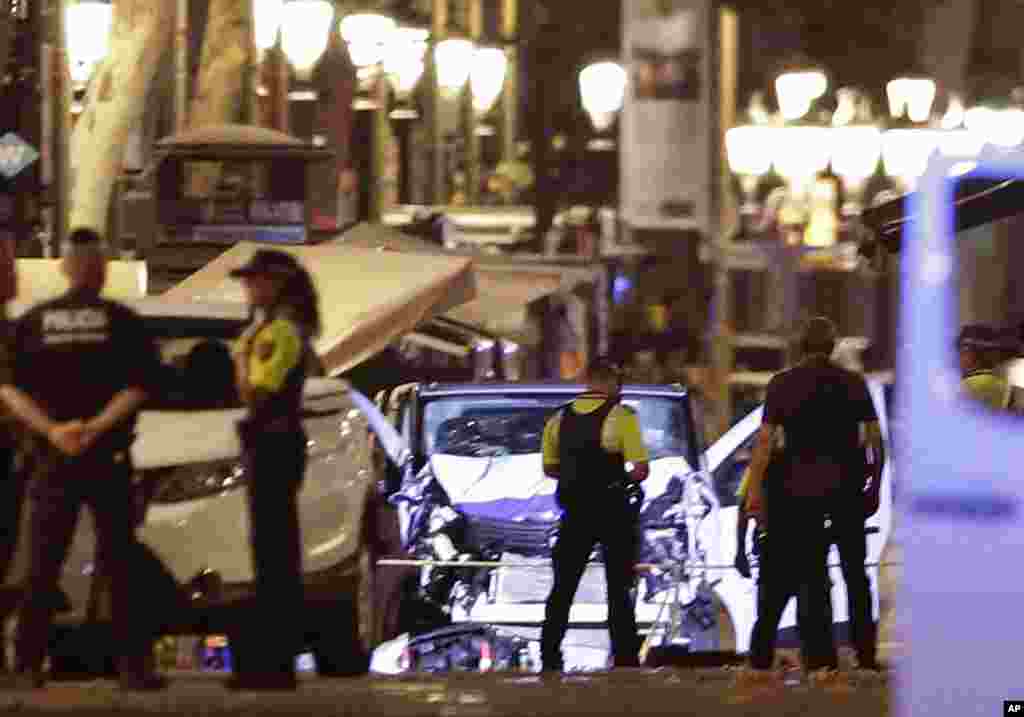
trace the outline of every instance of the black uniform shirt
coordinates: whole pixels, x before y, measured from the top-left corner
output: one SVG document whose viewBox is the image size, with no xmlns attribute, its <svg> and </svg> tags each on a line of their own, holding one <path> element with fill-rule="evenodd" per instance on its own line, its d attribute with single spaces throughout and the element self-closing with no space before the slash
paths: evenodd
<svg viewBox="0 0 1024 717">
<path fill-rule="evenodd" d="M 806 478 L 800 474 L 802 468 L 808 467 L 808 480 L 825 479 L 822 469 L 823 463 L 831 463 L 849 470 L 844 471 L 851 480 L 847 485 L 863 487 L 865 454 L 860 441 L 859 424 L 874 422 L 878 419 L 864 378 L 833 363 L 823 356 L 815 356 L 773 378 L 768 387 L 764 419 L 766 424 L 782 427 L 784 432 L 784 461 L 789 466 L 790 477 L 797 482 Z"/>
<path fill-rule="evenodd" d="M 36 306 L 18 321 L 15 330 L 16 353 L 14 363 L 14 385 L 31 396 L 53 420 L 60 422 L 78 419 L 88 420 L 99 414 L 116 394 L 129 388 L 155 389 L 159 374 L 160 360 L 155 345 L 137 313 L 125 306 L 99 297 L 89 292 L 71 291 L 61 297 Z M 126 439 L 129 443 L 134 425 L 134 418 L 111 433 L 109 440 Z"/>
</svg>

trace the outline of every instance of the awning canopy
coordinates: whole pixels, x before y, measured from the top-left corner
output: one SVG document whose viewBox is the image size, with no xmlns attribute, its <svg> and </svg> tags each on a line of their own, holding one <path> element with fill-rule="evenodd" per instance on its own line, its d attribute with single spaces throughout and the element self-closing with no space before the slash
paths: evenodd
<svg viewBox="0 0 1024 717">
<path fill-rule="evenodd" d="M 447 317 L 492 333 L 508 336 L 518 334 L 522 329 L 527 304 L 560 291 L 570 291 L 578 285 L 596 280 L 599 269 L 579 259 L 561 259 L 532 255 L 482 254 L 466 252 L 447 252 L 436 244 L 405 235 L 394 229 L 382 225 L 360 224 L 333 240 L 331 244 L 386 253 L 398 252 L 424 255 L 471 258 L 476 268 L 477 298 L 446 312 Z"/>
<path fill-rule="evenodd" d="M 333 242 L 314 246 L 278 247 L 296 257 L 311 274 L 319 292 L 324 332 L 315 345 L 331 375 L 346 371 L 380 351 L 397 338 L 431 317 L 445 312 L 473 298 L 476 290 L 472 261 L 466 257 L 429 256 L 351 248 Z M 229 271 L 247 261 L 260 246 L 252 243 L 240 243 L 176 286 L 161 295 L 161 299 L 172 301 L 245 302 L 241 283 L 229 277 Z"/>
<path fill-rule="evenodd" d="M 1018 214 L 1024 211 L 1024 182 L 1015 180 L 967 179 L 957 183 L 954 197 L 955 227 L 958 232 Z M 881 242 L 889 251 L 899 252 L 905 230 L 914 218 L 910 213 L 914 204 L 915 194 L 911 193 L 865 210 L 862 215 L 862 221 L 875 235 L 871 241 Z"/>
<path fill-rule="evenodd" d="M 54 298 L 66 292 L 70 286 L 62 271 L 60 259 L 18 259 L 16 263 L 18 282 L 18 290 L 16 301 L 20 304 L 32 304 Z M 107 281 L 103 296 L 114 300 L 129 301 L 144 298 L 147 294 L 147 284 L 148 280 L 147 267 L 145 261 L 109 261 L 107 267 Z"/>
</svg>

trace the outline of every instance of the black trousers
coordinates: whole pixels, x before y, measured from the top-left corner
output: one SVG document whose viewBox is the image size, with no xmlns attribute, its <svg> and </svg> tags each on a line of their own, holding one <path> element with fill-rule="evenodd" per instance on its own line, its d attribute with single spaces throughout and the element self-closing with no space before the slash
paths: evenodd
<svg viewBox="0 0 1024 717">
<path fill-rule="evenodd" d="M 838 548 L 841 570 L 847 591 L 851 640 L 861 667 L 873 666 L 876 661 L 876 625 L 873 618 L 872 599 L 870 584 L 865 567 L 867 548 L 863 512 L 852 508 L 833 511 L 831 515 L 832 524 L 830 539 Z M 850 503 L 859 507 L 859 501 L 854 501 Z M 826 545 L 825 556 L 827 560 L 828 549 Z"/>
<path fill-rule="evenodd" d="M 110 581 L 114 643 L 121 654 L 121 670 L 143 669 L 143 660 L 151 650 L 151 631 L 145 618 L 146 606 L 132 599 L 131 553 L 134 541 L 135 513 L 131 481 L 132 471 L 127 451 L 116 454 L 68 458 L 51 451 L 42 456 L 29 495 L 32 505 L 30 520 L 30 563 L 16 640 L 17 670 L 40 671 L 45 659 L 61 572 L 76 529 L 81 508 L 87 505 L 92 513 L 96 536 L 96 561 Z"/>
<path fill-rule="evenodd" d="M 24 503 L 26 480 L 24 473 L 17 464 L 17 451 L 13 443 L 0 436 L 0 584 L 6 582 L 17 547 Z"/>
<path fill-rule="evenodd" d="M 635 607 L 630 594 L 634 583 L 634 568 L 637 552 L 637 513 L 626 504 L 625 499 L 610 498 L 601 503 L 564 512 L 553 554 L 554 583 L 547 601 L 541 640 L 542 661 L 546 669 L 562 669 L 561 645 L 568 628 L 570 609 L 590 555 L 597 543 L 602 547 L 607 589 L 608 622 L 614 665 L 624 667 L 638 665 L 639 640 L 635 620 Z"/>
<path fill-rule="evenodd" d="M 828 579 L 824 556 L 827 551 L 828 539 L 824 524 L 827 508 L 826 502 L 819 500 L 774 496 L 767 502 L 771 507 L 768 513 L 768 535 L 762 546 L 758 596 L 758 614 L 751 638 L 750 661 L 754 669 L 770 669 L 773 665 L 777 630 L 783 612 L 791 597 L 805 598 L 799 621 L 801 644 L 807 669 L 835 668 L 838 663 L 832 632 L 828 593 L 823 589 Z"/>
<path fill-rule="evenodd" d="M 246 609 L 242 630 L 231 647 L 235 673 L 241 674 L 294 673 L 294 660 L 303 642 L 303 620 L 302 553 L 297 496 L 304 475 L 306 460 L 306 437 L 298 424 L 287 430 L 258 430 L 244 423 L 240 428 L 246 477 L 250 525 L 250 539 L 255 580 L 254 598 Z"/>
</svg>

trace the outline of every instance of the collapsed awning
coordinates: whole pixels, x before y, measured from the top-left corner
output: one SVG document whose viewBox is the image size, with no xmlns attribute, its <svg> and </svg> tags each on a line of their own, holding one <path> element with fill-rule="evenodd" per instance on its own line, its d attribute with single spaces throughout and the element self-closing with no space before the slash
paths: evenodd
<svg viewBox="0 0 1024 717">
<path fill-rule="evenodd" d="M 32 304 L 55 298 L 68 290 L 69 286 L 61 268 L 59 259 L 18 259 L 16 263 L 18 282 L 17 302 L 23 304 Z M 107 267 L 107 280 L 103 295 L 108 298 L 124 301 L 131 301 L 146 297 L 148 277 L 146 263 L 142 261 L 109 261 Z"/>
<path fill-rule="evenodd" d="M 484 331 L 508 337 L 519 338 L 525 321 L 526 305 L 553 293 L 571 291 L 575 286 L 597 280 L 599 269 L 579 259 L 559 259 L 535 255 L 482 254 L 463 252 L 446 252 L 439 245 L 405 235 L 394 229 L 382 225 L 360 224 L 333 240 L 331 244 L 380 252 L 472 258 L 476 269 L 477 291 L 476 298 L 446 312 L 446 316 L 461 323 L 471 325 Z"/>
<path fill-rule="evenodd" d="M 957 183 L 954 196 L 955 230 L 960 232 L 1024 212 L 1024 182 L 1013 180 L 969 179 Z M 861 218 L 863 223 L 876 234 L 871 240 L 881 242 L 889 251 L 898 252 L 906 229 L 914 218 L 911 212 L 914 205 L 915 194 L 909 193 L 865 210 Z"/>
<path fill-rule="evenodd" d="M 476 290 L 472 261 L 464 257 L 414 255 L 396 252 L 384 252 L 348 247 L 333 242 L 313 246 L 277 247 L 296 257 L 312 275 L 320 296 L 324 331 L 316 346 L 330 375 L 342 373 L 379 352 L 393 341 L 427 319 L 450 310 L 474 297 Z M 180 302 L 245 302 L 242 285 L 228 276 L 231 270 L 247 261 L 262 246 L 251 243 L 240 243 L 182 282 L 161 295 L 161 299 Z"/>
</svg>

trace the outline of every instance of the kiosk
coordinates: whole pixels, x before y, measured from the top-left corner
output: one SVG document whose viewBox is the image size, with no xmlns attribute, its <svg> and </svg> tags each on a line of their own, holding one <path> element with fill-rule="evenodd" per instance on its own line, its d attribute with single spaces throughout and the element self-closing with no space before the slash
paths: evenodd
<svg viewBox="0 0 1024 717">
<path fill-rule="evenodd" d="M 310 163 L 332 159 L 333 154 L 287 134 L 255 126 L 229 124 L 204 126 L 162 139 L 156 144 L 155 177 L 155 235 L 150 246 L 143 247 L 153 283 L 158 286 L 169 286 L 201 268 L 239 241 L 276 245 L 301 245 L 311 243 L 311 204 L 307 201 Z"/>
</svg>

